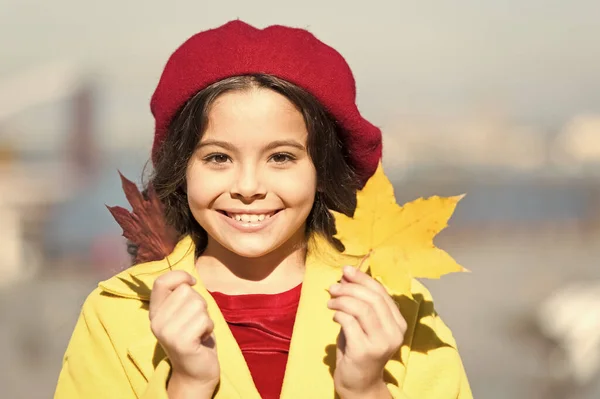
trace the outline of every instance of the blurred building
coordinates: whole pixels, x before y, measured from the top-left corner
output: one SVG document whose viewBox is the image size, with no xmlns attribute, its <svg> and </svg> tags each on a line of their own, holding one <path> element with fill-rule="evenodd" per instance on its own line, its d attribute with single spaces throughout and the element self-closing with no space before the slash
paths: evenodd
<svg viewBox="0 0 600 399">
<path fill-rule="evenodd" d="M 49 215 L 56 206 L 67 201 L 85 188 L 93 179 L 100 153 L 95 145 L 94 130 L 94 115 L 97 110 L 94 87 L 91 81 L 86 80 L 70 65 L 51 64 L 17 73 L 0 81 L 0 193 L 0 211 L 3 227 L 0 231 L 0 241 L 4 255 L 0 261 L 0 285 L 7 285 L 24 278 L 30 278 L 41 271 L 48 261 L 45 246 L 47 237 L 43 234 Z M 47 129 L 42 137 L 29 136 L 14 128 L 11 122 L 16 117 L 35 118 L 40 116 L 37 107 L 47 105 L 63 108 L 66 123 L 64 128 Z"/>
</svg>

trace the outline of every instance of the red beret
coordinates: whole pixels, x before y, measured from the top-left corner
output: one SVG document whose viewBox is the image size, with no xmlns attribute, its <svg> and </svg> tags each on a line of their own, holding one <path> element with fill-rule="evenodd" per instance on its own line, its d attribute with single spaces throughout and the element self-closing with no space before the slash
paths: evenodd
<svg viewBox="0 0 600 399">
<path fill-rule="evenodd" d="M 261 30 L 236 19 L 217 28 L 201 32 L 191 37 L 172 54 L 167 63 L 151 100 L 151 110 L 155 118 L 155 134 L 152 154 L 155 162 L 169 125 L 178 110 L 199 91 L 220 80 L 232 76 L 256 73 L 270 74 L 290 82 L 306 90 L 316 97 L 341 126 L 344 131 L 342 139 L 347 147 L 355 170 L 363 183 L 375 172 L 382 153 L 381 131 L 361 116 L 356 105 L 356 89 L 353 75 L 347 63 L 337 51 L 320 41 L 306 30 L 281 26 L 271 26 Z"/>
</svg>

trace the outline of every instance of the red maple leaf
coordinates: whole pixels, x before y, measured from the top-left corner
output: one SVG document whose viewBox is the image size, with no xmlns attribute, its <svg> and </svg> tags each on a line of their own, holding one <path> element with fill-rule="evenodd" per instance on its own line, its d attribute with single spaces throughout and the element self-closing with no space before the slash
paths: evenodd
<svg viewBox="0 0 600 399">
<path fill-rule="evenodd" d="M 106 206 L 123 231 L 123 236 L 138 247 L 134 263 L 140 263 L 161 260 L 171 253 L 177 243 L 179 236 L 177 232 L 172 226 L 168 225 L 165 219 L 163 206 L 151 184 L 148 186 L 146 199 L 135 184 L 126 178 L 119 172 L 122 183 L 123 190 L 128 201 L 132 208 L 131 212 L 121 206 Z"/>
</svg>

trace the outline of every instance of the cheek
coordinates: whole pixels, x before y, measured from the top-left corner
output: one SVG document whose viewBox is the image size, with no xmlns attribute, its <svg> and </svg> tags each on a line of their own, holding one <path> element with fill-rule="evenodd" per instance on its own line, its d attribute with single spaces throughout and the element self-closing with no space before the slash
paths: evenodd
<svg viewBox="0 0 600 399">
<path fill-rule="evenodd" d="M 291 205 L 300 206 L 312 206 L 316 191 L 316 173 L 312 165 L 310 166 L 294 172 L 284 178 L 278 177 L 274 185 L 277 193 L 283 200 Z"/>
<path fill-rule="evenodd" d="M 192 184 L 187 185 L 187 195 L 189 204 L 193 209 L 206 207 L 210 202 L 210 187 L 206 187 L 206 185 L 200 184 Z"/>
<path fill-rule="evenodd" d="M 196 170 L 188 171 L 186 179 L 188 203 L 194 212 L 209 207 L 212 202 L 224 191 L 224 183 L 223 179 L 218 179 Z"/>
</svg>

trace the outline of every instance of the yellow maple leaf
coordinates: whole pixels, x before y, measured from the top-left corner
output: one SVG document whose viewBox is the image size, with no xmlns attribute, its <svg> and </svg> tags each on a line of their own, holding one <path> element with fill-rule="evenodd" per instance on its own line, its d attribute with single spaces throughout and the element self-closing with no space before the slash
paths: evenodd
<svg viewBox="0 0 600 399">
<path fill-rule="evenodd" d="M 375 174 L 369 179 L 364 188 L 357 193 L 357 207 L 353 218 L 334 212 L 337 231 L 336 237 L 345 245 L 344 254 L 351 257 L 362 257 L 364 261 L 360 268 L 364 270 L 369 268 L 372 276 L 381 282 L 394 293 L 410 295 L 411 278 L 438 278 L 447 273 L 467 271 L 448 254 L 433 244 L 434 237 L 447 226 L 447 222 L 452 215 L 457 204 L 463 196 L 445 197 L 436 196 L 426 199 L 421 198 L 402 206 L 397 205 L 392 185 L 386 176 L 380 163 Z"/>
</svg>

